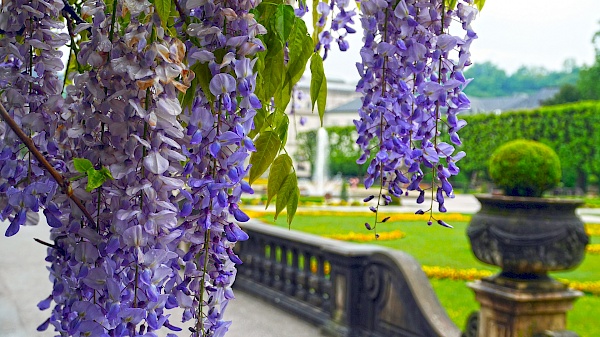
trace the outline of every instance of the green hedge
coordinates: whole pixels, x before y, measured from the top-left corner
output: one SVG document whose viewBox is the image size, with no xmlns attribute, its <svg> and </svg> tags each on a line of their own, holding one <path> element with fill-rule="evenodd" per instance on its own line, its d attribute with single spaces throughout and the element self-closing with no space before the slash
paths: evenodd
<svg viewBox="0 0 600 337">
<path fill-rule="evenodd" d="M 565 187 L 579 187 L 586 190 L 589 183 L 597 183 L 597 178 L 600 174 L 600 102 L 581 102 L 581 103 L 544 107 L 533 110 L 524 111 L 506 112 L 498 115 L 492 114 L 482 114 L 463 117 L 469 124 L 459 132 L 463 144 L 461 149 L 467 153 L 467 157 L 462 160 L 459 165 L 464 174 L 470 176 L 474 173 L 487 174 L 487 164 L 490 156 L 497 147 L 509 141 L 517 139 L 527 139 L 536 140 L 549 146 L 557 152 L 561 161 L 563 177 L 562 181 Z"/>
<path fill-rule="evenodd" d="M 482 114 L 467 116 L 461 115 L 469 124 L 459 132 L 463 145 L 458 149 L 466 151 L 467 156 L 458 163 L 462 173 L 451 180 L 460 185 L 466 184 L 475 172 L 480 177 L 487 177 L 487 163 L 492 153 L 499 146 L 514 139 L 528 139 L 540 141 L 555 150 L 560 158 L 562 169 L 562 182 L 565 187 L 582 187 L 585 191 L 590 183 L 597 184 L 600 176 L 600 102 L 581 102 L 579 103 L 544 107 L 533 110 L 508 112 L 497 115 L 493 114 Z M 355 161 L 361 153 L 354 144 L 355 126 L 326 128 L 329 134 L 330 152 L 329 173 L 333 175 L 340 173 L 344 176 L 363 176 L 367 165 L 358 166 Z M 296 159 L 309 161 L 313 166 L 316 148 L 316 131 L 299 134 L 298 142 L 299 146 Z"/>
</svg>

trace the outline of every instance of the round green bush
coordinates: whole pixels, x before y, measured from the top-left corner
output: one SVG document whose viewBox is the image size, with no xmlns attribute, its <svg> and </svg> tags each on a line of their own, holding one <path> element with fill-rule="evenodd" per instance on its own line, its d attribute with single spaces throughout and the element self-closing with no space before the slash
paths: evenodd
<svg viewBox="0 0 600 337">
<path fill-rule="evenodd" d="M 561 178 L 561 168 L 559 158 L 555 151 L 546 145 L 532 140 L 516 140 L 504 144 L 495 150 L 490 159 L 489 164 L 489 173 L 491 178 L 495 183 L 497 187 L 503 189 L 506 195 L 513 196 L 541 197 L 543 192 L 556 186 L 559 182 Z"/>
</svg>

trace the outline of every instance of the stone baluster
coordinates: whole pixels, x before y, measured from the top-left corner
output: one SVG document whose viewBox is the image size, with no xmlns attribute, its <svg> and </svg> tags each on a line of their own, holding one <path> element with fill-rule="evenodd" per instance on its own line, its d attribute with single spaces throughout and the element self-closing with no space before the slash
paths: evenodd
<svg viewBox="0 0 600 337">
<path fill-rule="evenodd" d="M 283 290 L 284 283 L 283 272 L 285 267 L 286 259 L 284 246 L 277 245 L 275 249 L 275 258 L 273 266 L 273 288 L 277 290 Z"/>
<path fill-rule="evenodd" d="M 295 248 L 288 248 L 286 251 L 290 253 L 290 259 L 288 262 L 286 258 L 286 266 L 284 272 L 285 285 L 284 286 L 284 292 L 289 295 L 293 296 L 296 289 L 297 283 L 297 277 L 299 265 L 298 264 L 298 250 Z"/>
<path fill-rule="evenodd" d="M 309 290 L 309 303 L 317 307 L 321 306 L 322 302 L 322 293 L 321 284 L 320 280 L 324 277 L 323 258 L 317 255 L 311 259 L 311 265 L 314 263 L 316 268 L 313 270 L 312 265 L 311 268 L 311 273 L 308 280 Z"/>
<path fill-rule="evenodd" d="M 303 259 L 303 263 L 301 264 L 296 278 L 297 286 L 295 295 L 298 299 L 302 300 L 306 300 L 308 293 L 308 278 L 310 274 L 310 255 L 304 250 L 300 250 L 300 255 Z"/>
<path fill-rule="evenodd" d="M 308 321 L 318 325 L 328 334 L 347 337 L 353 336 L 391 337 L 395 336 L 436 337 L 459 337 L 462 333 L 450 320 L 437 300 L 429 283 L 419 264 L 411 257 L 401 252 L 378 247 L 341 242 L 256 223 L 249 222 L 242 225 L 252 239 L 239 245 L 240 256 L 250 257 L 251 263 L 238 266 L 240 272 L 234 286 L 262 297 Z M 245 268 L 252 269 L 251 277 L 246 277 Z M 311 271 L 311 258 L 314 262 Z"/>
</svg>

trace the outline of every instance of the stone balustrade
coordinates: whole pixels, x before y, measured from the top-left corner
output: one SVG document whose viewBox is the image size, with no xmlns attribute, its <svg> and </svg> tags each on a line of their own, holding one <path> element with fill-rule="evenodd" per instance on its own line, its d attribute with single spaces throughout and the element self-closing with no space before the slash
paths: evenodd
<svg viewBox="0 0 600 337">
<path fill-rule="evenodd" d="M 245 263 L 239 266 L 235 287 L 261 297 L 277 306 L 317 325 L 327 334 L 337 336 L 370 336 L 377 337 L 408 336 L 438 336 L 457 337 L 461 335 L 460 329 L 453 324 L 440 304 L 428 280 L 417 261 L 406 253 L 377 246 L 342 242 L 260 223 L 255 220 L 241 225 L 251 238 L 237 245 L 236 251 Z"/>
</svg>

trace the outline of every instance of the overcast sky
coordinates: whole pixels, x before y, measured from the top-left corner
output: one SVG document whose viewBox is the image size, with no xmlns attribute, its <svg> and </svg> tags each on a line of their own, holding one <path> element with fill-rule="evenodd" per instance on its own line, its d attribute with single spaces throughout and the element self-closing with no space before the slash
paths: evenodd
<svg viewBox="0 0 600 337">
<path fill-rule="evenodd" d="M 550 70 L 561 70 L 566 59 L 574 59 L 578 65 L 594 63 L 594 48 L 591 41 L 594 33 L 600 29 L 600 0 L 487 0 L 484 8 L 472 25 L 480 37 L 473 42 L 471 49 L 473 63 L 491 61 L 511 74 L 522 65 L 544 67 Z M 357 80 L 358 76 L 354 64 L 360 60 L 358 53 L 360 47 L 362 35 L 359 30 L 350 40 L 351 50 L 343 54 L 335 49 L 325 62 L 327 77 L 343 79 L 351 82 Z"/>
</svg>

